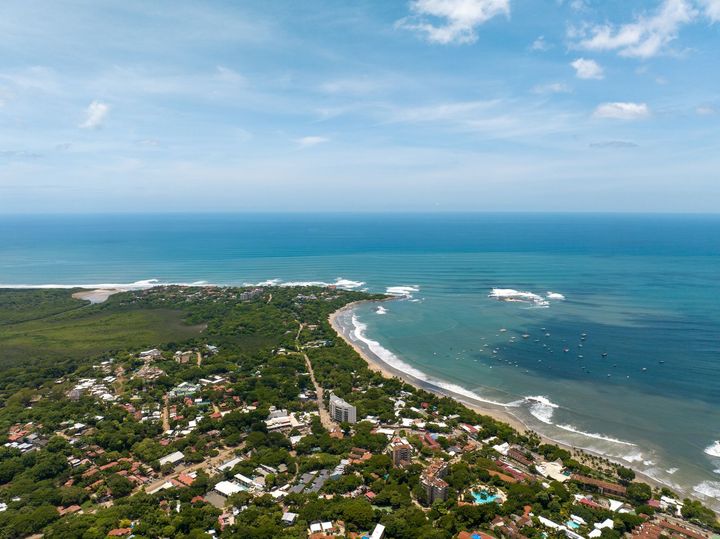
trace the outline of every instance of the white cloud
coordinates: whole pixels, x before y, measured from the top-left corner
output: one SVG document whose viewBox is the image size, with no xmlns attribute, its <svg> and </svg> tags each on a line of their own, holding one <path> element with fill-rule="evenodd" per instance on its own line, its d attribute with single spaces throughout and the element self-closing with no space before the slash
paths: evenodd
<svg viewBox="0 0 720 539">
<path fill-rule="evenodd" d="M 541 84 L 537 85 L 532 88 L 532 92 L 536 94 L 568 93 L 572 91 L 569 86 L 563 83 L 556 82 L 556 83 Z"/>
<path fill-rule="evenodd" d="M 648 106 L 644 103 L 620 102 L 610 102 L 599 105 L 594 112 L 593 116 L 597 118 L 603 118 L 625 120 L 635 120 L 649 117 L 650 113 Z"/>
<path fill-rule="evenodd" d="M 704 105 L 696 108 L 696 112 L 698 115 L 707 116 L 716 114 L 717 111 L 714 107 L 706 105 Z"/>
<path fill-rule="evenodd" d="M 597 51 L 607 51 L 616 50 L 621 56 L 647 58 L 657 55 L 671 42 L 677 38 L 680 29 L 683 25 L 691 22 L 697 15 L 697 11 L 688 0 L 663 0 L 657 12 L 650 16 L 644 15 L 638 16 L 634 22 L 618 26 L 607 24 L 592 26 L 582 32 L 583 37 L 578 44 L 580 48 Z"/>
<path fill-rule="evenodd" d="M 477 40 L 477 27 L 499 15 L 510 15 L 510 0 L 411 0 L 410 7 L 413 14 L 398 21 L 395 27 L 416 31 L 424 35 L 429 42 L 442 44 L 459 43 L 471 43 Z M 432 20 L 441 19 L 439 24 Z"/>
<path fill-rule="evenodd" d="M 594 142 L 589 144 L 589 148 L 606 149 L 621 149 L 636 148 L 640 145 L 630 141 L 616 140 L 608 140 L 606 141 Z"/>
<path fill-rule="evenodd" d="M 534 40 L 530 47 L 531 50 L 536 51 L 543 52 L 549 50 L 552 46 L 546 42 L 544 36 L 540 36 Z"/>
<path fill-rule="evenodd" d="M 583 58 L 579 58 L 569 64 L 575 69 L 577 77 L 581 79 L 603 79 L 604 77 L 603 69 L 597 62 Z"/>
<path fill-rule="evenodd" d="M 294 140 L 302 148 L 306 148 L 315 146 L 327 142 L 331 139 L 325 137 L 319 136 L 306 136 Z"/>
<path fill-rule="evenodd" d="M 85 112 L 86 116 L 84 122 L 78 127 L 85 129 L 97 129 L 102 125 L 110 109 L 109 105 L 98 101 L 93 101 L 88 107 Z"/>
<path fill-rule="evenodd" d="M 703 6 L 705 10 L 705 14 L 711 21 L 716 22 L 720 22 L 720 0 L 700 0 L 700 2 Z"/>
<path fill-rule="evenodd" d="M 338 79 L 325 82 L 320 86 L 320 90 L 324 93 L 332 94 L 357 95 L 369 94 L 377 91 L 386 86 L 385 82 L 380 80 L 367 77 L 352 78 Z"/>
<path fill-rule="evenodd" d="M 218 80 L 232 84 L 245 84 L 245 78 L 241 75 L 232 69 L 221 65 L 216 66 L 216 77 Z"/>
</svg>

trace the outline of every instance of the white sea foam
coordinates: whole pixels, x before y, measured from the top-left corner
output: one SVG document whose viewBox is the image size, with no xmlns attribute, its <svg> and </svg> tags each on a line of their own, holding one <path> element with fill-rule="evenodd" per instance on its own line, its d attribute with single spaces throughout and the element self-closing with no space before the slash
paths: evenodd
<svg viewBox="0 0 720 539">
<path fill-rule="evenodd" d="M 405 297 L 411 298 L 413 293 L 417 292 L 421 289 L 416 285 L 401 285 L 399 286 L 391 286 L 386 288 L 386 293 L 390 295 Z"/>
<path fill-rule="evenodd" d="M 720 474 L 720 468 L 716 469 L 714 469 L 713 472 L 717 474 Z"/>
<path fill-rule="evenodd" d="M 706 448 L 705 448 L 704 452 L 709 455 L 711 456 L 720 458 L 720 440 L 716 441 L 711 445 Z"/>
<path fill-rule="evenodd" d="M 354 281 L 338 277 L 334 282 L 316 281 L 285 281 L 276 278 L 254 283 L 243 283 L 244 286 L 270 286 L 293 287 L 307 287 L 314 286 L 323 287 L 334 286 L 341 289 L 348 290 L 355 290 L 366 284 L 361 281 Z"/>
<path fill-rule="evenodd" d="M 636 452 L 635 453 L 631 453 L 621 456 L 622 459 L 626 461 L 631 463 L 635 462 L 639 462 L 643 461 L 644 457 L 643 457 L 642 453 Z"/>
<path fill-rule="evenodd" d="M 550 401 L 547 397 L 541 396 L 530 396 L 525 397 L 524 401 L 529 404 L 529 411 L 535 418 L 546 424 L 552 424 L 552 418 L 554 410 L 558 408 L 558 405 Z"/>
<path fill-rule="evenodd" d="M 546 298 L 550 300 L 564 300 L 566 299 L 564 295 L 559 293 L 548 291 L 546 294 Z"/>
<path fill-rule="evenodd" d="M 610 437 L 599 433 L 591 433 L 582 431 L 578 429 L 571 425 L 557 425 L 558 428 L 581 435 L 587 437 L 591 438 L 610 442 L 622 445 L 631 446 L 636 446 L 636 444 L 629 442 Z"/>
<path fill-rule="evenodd" d="M 679 469 L 675 467 L 674 467 L 666 470 L 666 473 L 670 475 L 672 475 L 676 473 Z"/>
<path fill-rule="evenodd" d="M 382 306 L 378 306 L 375 311 L 377 315 L 383 315 L 387 314 L 388 310 L 384 307 Z"/>
<path fill-rule="evenodd" d="M 549 302 L 541 296 L 532 292 L 526 291 L 520 291 L 513 289 L 497 288 L 493 288 L 488 296 L 499 301 L 529 303 L 537 307 L 545 307 L 549 306 Z"/>
<path fill-rule="evenodd" d="M 704 481 L 699 484 L 693 487 L 693 491 L 698 494 L 704 496 L 714 499 L 720 499 L 720 482 L 712 481 Z"/>
<path fill-rule="evenodd" d="M 156 279 L 148 279 L 146 280 L 141 280 L 130 283 L 107 283 L 85 284 L 0 284 L 0 288 L 17 289 L 72 289 L 77 288 L 99 290 L 137 290 L 150 288 L 164 284 Z M 167 283 L 170 284 L 182 284 L 180 283 Z"/>
<path fill-rule="evenodd" d="M 369 338 L 364 334 L 368 326 L 359 320 L 355 315 L 352 315 L 352 323 L 353 327 L 351 336 L 354 340 L 359 341 L 365 344 L 372 354 L 378 358 L 384 363 L 396 370 L 407 374 L 421 381 L 472 400 L 500 406 L 508 406 L 507 404 L 486 399 L 475 393 L 458 385 L 431 378 L 423 372 L 413 367 L 405 362 L 392 352 L 384 347 L 378 342 Z"/>
</svg>

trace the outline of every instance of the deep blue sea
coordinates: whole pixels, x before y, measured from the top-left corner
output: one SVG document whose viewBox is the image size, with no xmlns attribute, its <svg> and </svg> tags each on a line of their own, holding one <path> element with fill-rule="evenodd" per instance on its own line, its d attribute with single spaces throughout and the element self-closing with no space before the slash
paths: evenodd
<svg viewBox="0 0 720 539">
<path fill-rule="evenodd" d="M 359 306 L 346 321 L 383 361 L 507 410 L 532 428 L 558 440 L 607 455 L 643 471 L 672 486 L 715 503 L 720 496 L 720 216 L 490 214 L 376 215 L 124 215 L 0 217 L 0 285 L 124 284 L 153 279 L 163 283 L 239 284 L 265 282 L 323 282 L 404 295 L 379 309 L 374 305 Z M 495 288 L 535 294 L 530 301 L 510 302 L 488 297 Z"/>
</svg>

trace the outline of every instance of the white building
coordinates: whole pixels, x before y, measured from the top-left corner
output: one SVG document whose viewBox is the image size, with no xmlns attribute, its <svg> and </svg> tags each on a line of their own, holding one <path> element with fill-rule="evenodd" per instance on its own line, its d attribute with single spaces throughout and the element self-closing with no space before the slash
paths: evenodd
<svg viewBox="0 0 720 539">
<path fill-rule="evenodd" d="M 183 460 L 184 456 L 182 452 L 177 451 L 159 459 L 159 464 L 162 466 L 169 463 L 174 465 L 178 463 Z"/>
<path fill-rule="evenodd" d="M 214 489 L 220 494 L 226 497 L 228 497 L 234 494 L 244 491 L 245 489 L 237 483 L 229 481 L 221 481 L 215 485 Z"/>
<path fill-rule="evenodd" d="M 338 422 L 345 422 L 353 424 L 356 423 L 356 408 L 334 394 L 330 394 L 330 414 L 333 419 Z"/>
</svg>

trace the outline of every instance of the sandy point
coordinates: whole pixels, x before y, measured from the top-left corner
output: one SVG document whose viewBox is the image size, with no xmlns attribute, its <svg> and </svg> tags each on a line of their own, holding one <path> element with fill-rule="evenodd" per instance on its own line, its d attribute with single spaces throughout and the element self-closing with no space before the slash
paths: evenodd
<svg viewBox="0 0 720 539">
<path fill-rule="evenodd" d="M 89 301 L 93 304 L 101 303 L 105 301 L 112 295 L 123 291 L 119 289 L 97 289 L 95 290 L 85 290 L 73 293 L 72 298 L 77 299 Z"/>
</svg>

